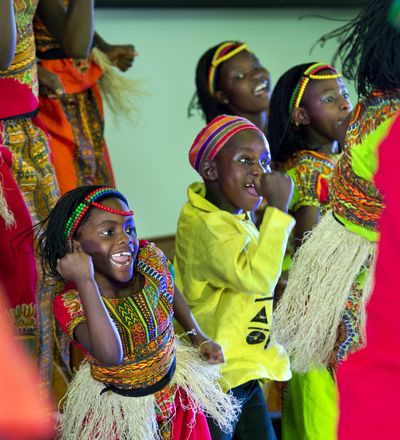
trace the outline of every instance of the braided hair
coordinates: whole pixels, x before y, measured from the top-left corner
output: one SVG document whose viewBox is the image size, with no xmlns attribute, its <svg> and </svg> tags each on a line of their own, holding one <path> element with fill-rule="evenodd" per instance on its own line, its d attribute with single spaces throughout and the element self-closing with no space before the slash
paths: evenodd
<svg viewBox="0 0 400 440">
<path fill-rule="evenodd" d="M 334 55 L 332 63 L 336 64 L 337 59 L 341 61 L 343 77 L 356 82 L 356 87 L 359 97 L 368 97 L 373 90 L 382 91 L 388 91 L 400 88 L 400 30 L 395 28 L 387 19 L 392 0 L 367 0 L 358 16 L 339 28 L 322 36 L 318 41 L 323 46 L 325 42 L 333 38 L 338 39 L 340 45 Z"/>
<path fill-rule="evenodd" d="M 69 241 L 66 234 L 67 223 L 82 201 L 91 193 L 96 190 L 104 188 L 104 185 L 91 185 L 89 186 L 81 186 L 69 191 L 61 197 L 46 220 L 39 225 L 43 232 L 39 238 L 39 249 L 41 257 L 41 262 L 43 274 L 62 281 L 63 279 L 57 270 L 58 259 L 62 258 L 69 252 L 71 252 Z M 125 197 L 116 190 L 111 194 L 107 194 L 97 197 L 97 201 L 109 198 L 118 198 L 127 204 Z M 81 221 L 81 226 L 90 216 L 90 212 Z"/>
<path fill-rule="evenodd" d="M 225 42 L 223 42 L 206 51 L 201 57 L 197 64 L 195 81 L 196 83 L 196 91 L 188 106 L 188 117 L 192 116 L 195 109 L 200 110 L 204 119 L 208 123 L 216 117 L 223 114 L 230 114 L 231 112 L 227 104 L 219 103 L 217 101 L 211 94 L 209 89 L 208 78 L 210 68 L 212 59 L 216 51 Z M 218 86 L 219 82 L 219 69 L 216 69 L 215 75 L 216 75 L 215 81 Z M 242 44 L 241 42 L 234 41 L 238 46 Z"/>
<path fill-rule="evenodd" d="M 296 151 L 307 149 L 307 146 L 301 133 L 301 127 L 295 127 L 291 122 L 291 116 L 289 113 L 290 101 L 294 91 L 306 69 L 316 63 L 312 62 L 295 66 L 288 70 L 280 77 L 273 90 L 270 102 L 270 107 L 268 131 L 268 139 L 271 151 L 272 159 L 277 162 L 284 162 L 290 158 Z"/>
</svg>

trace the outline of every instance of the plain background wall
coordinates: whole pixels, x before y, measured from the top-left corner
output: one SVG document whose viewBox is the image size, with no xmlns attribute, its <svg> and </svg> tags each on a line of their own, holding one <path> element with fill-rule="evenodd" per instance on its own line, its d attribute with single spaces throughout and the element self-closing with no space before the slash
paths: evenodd
<svg viewBox="0 0 400 440">
<path fill-rule="evenodd" d="M 191 118 L 187 118 L 187 108 L 194 91 L 194 72 L 198 59 L 207 49 L 224 40 L 239 40 L 247 43 L 272 75 L 272 86 L 285 70 L 297 64 L 313 61 L 329 62 L 337 44 L 331 41 L 323 48 L 316 46 L 310 55 L 310 49 L 321 35 L 337 27 L 342 23 L 317 17 L 322 15 L 331 18 L 346 19 L 354 17 L 358 11 L 353 9 L 188 9 L 96 9 L 96 29 L 102 37 L 111 43 L 133 43 L 139 55 L 127 76 L 142 80 L 141 87 L 145 94 L 137 99 L 138 107 L 132 123 L 122 119 L 116 124 L 106 110 L 106 137 L 114 169 L 118 188 L 127 196 L 134 211 L 139 237 L 144 238 L 158 237 L 175 234 L 176 225 L 180 210 L 186 199 L 186 189 L 190 182 L 201 179 L 188 163 L 188 151 L 197 133 L 204 124 L 199 114 Z M 353 87 L 348 85 L 354 103 L 356 98 Z"/>
</svg>

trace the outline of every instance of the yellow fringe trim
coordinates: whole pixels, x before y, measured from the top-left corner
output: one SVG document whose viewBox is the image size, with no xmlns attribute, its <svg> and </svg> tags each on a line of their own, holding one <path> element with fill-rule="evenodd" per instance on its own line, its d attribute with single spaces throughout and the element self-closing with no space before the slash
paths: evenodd
<svg viewBox="0 0 400 440">
<path fill-rule="evenodd" d="M 288 284 L 275 310 L 272 330 L 277 339 L 286 349 L 291 359 L 291 370 L 298 372 L 305 372 L 312 368 L 327 364 L 336 342 L 337 330 L 342 318 L 347 300 L 352 286 L 361 272 L 366 269 L 367 274 L 360 304 L 361 310 L 358 325 L 362 332 L 365 327 L 365 309 L 372 287 L 373 271 L 370 267 L 375 251 L 375 245 L 362 237 L 349 231 L 335 220 L 330 210 L 307 237 L 295 256 L 288 280 Z"/>
<path fill-rule="evenodd" d="M 71 383 L 67 393 L 64 408 L 64 414 L 60 423 L 61 438 L 67 440 L 113 440 L 117 438 L 121 440 L 153 440 L 162 438 L 156 419 L 156 402 L 153 395 L 142 397 L 126 397 L 110 392 L 99 395 L 105 385 L 91 378 L 89 365 L 86 361 L 79 369 Z M 177 341 L 177 367 L 171 385 L 176 385 L 187 393 L 191 409 L 195 412 L 202 410 L 209 416 L 214 418 L 217 424 L 226 432 L 231 432 L 240 410 L 239 402 L 228 394 L 224 394 L 217 382 L 219 375 L 218 366 L 209 365 L 199 357 L 199 352 L 182 341 Z"/>
</svg>

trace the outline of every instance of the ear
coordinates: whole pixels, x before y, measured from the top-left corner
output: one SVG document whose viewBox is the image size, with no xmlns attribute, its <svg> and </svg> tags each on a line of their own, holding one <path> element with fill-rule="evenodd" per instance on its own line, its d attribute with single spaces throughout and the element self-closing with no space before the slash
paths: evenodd
<svg viewBox="0 0 400 440">
<path fill-rule="evenodd" d="M 81 249 L 79 241 L 75 239 L 73 239 L 70 241 L 71 247 L 70 252 L 72 252 L 72 253 L 81 251 Z"/>
<path fill-rule="evenodd" d="M 217 180 L 218 176 L 216 164 L 213 160 L 206 159 L 202 164 L 200 172 L 201 175 L 205 181 L 213 181 Z"/>
<path fill-rule="evenodd" d="M 215 91 L 214 97 L 218 104 L 228 105 L 229 101 L 224 91 L 218 90 L 219 91 Z"/>
<path fill-rule="evenodd" d="M 306 125 L 310 124 L 310 120 L 307 111 L 304 107 L 295 107 L 292 111 L 292 119 L 294 123 L 295 126 Z"/>
</svg>

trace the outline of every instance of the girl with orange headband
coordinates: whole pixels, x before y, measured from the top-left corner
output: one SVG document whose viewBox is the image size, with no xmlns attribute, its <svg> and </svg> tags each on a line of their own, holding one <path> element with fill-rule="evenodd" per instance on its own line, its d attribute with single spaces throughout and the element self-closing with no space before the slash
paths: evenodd
<svg viewBox="0 0 400 440">
<path fill-rule="evenodd" d="M 49 216 L 40 244 L 44 272 L 53 278 L 69 282 L 64 292 L 56 297 L 53 306 L 55 316 L 64 331 L 84 352 L 87 360 L 75 375 L 68 391 L 60 428 L 62 439 L 90 440 L 97 439 L 117 440 L 140 439 L 211 439 L 203 410 L 225 431 L 229 432 L 236 417 L 236 403 L 231 397 L 224 394 L 217 384 L 218 369 L 207 364 L 222 364 L 224 357 L 221 347 L 202 333 L 180 292 L 175 288 L 171 264 L 154 244 L 138 240 L 133 215 L 124 196 L 112 187 L 86 186 L 71 190 L 61 198 Z M 173 320 L 174 316 L 191 338 L 195 350 L 174 337 Z"/>
<path fill-rule="evenodd" d="M 378 237 L 378 224 L 383 206 L 383 200 L 373 181 L 377 165 L 377 146 L 386 136 L 400 107 L 400 32 L 386 21 L 391 0 L 368 0 L 356 18 L 321 39 L 322 43 L 331 38 L 339 37 L 339 48 L 334 59 L 340 59 L 345 77 L 356 82 L 359 99 L 348 126 L 343 152 L 334 170 L 330 190 L 330 208 L 298 251 L 290 272 L 287 287 L 276 311 L 276 329 L 279 340 L 285 345 L 291 356 L 293 371 L 306 372 L 315 367 L 327 367 L 335 380 L 337 367 L 345 360 L 348 354 L 357 350 L 364 345 L 363 331 L 366 319 L 366 306 L 372 286 L 373 274 L 371 267 L 375 254 Z"/>
<path fill-rule="evenodd" d="M 269 137 L 273 158 L 282 170 L 292 177 L 295 185 L 290 211 L 296 220 L 296 224 L 285 257 L 279 292 L 284 288 L 293 253 L 300 246 L 305 234 L 311 230 L 319 221 L 321 214 L 329 208 L 329 186 L 340 148 L 338 140 L 344 136 L 346 122 L 351 110 L 347 89 L 335 67 L 321 63 L 308 63 L 295 66 L 282 75 L 275 86 L 271 100 L 269 130 Z M 331 439 L 335 429 L 336 417 L 336 408 L 331 399 L 326 397 L 328 392 L 335 393 L 335 384 L 326 369 L 309 371 L 306 375 L 294 374 L 286 389 L 283 409 L 282 430 L 285 439 Z"/>
<path fill-rule="evenodd" d="M 269 72 L 264 68 L 247 44 L 235 41 L 227 41 L 213 47 L 203 54 L 197 65 L 196 72 L 196 92 L 189 106 L 189 116 L 196 107 L 201 110 L 207 123 L 217 116 L 224 114 L 230 114 L 245 117 L 266 133 L 271 83 Z"/>
</svg>

